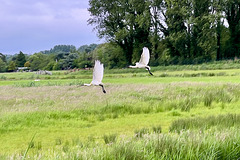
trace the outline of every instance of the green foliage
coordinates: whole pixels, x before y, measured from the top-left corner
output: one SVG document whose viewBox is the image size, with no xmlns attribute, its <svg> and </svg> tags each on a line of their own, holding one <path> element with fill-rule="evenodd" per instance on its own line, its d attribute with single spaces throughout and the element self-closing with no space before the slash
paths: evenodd
<svg viewBox="0 0 240 160">
<path fill-rule="evenodd" d="M 14 61 L 10 61 L 8 67 L 8 71 L 11 71 L 9 72 L 14 71 L 16 70 L 16 63 Z"/>
<path fill-rule="evenodd" d="M 30 62 L 28 60 L 24 65 L 24 67 L 30 67 Z"/>
<path fill-rule="evenodd" d="M 0 58 L 0 72 L 5 72 L 7 67 L 6 63 Z"/>
<path fill-rule="evenodd" d="M 60 70 L 60 66 L 59 63 L 55 62 L 53 66 L 52 67 L 53 70 Z"/>
<path fill-rule="evenodd" d="M 144 46 L 149 46 L 149 34 L 151 20 L 150 13 L 149 2 L 145 1 L 138 2 L 134 1 L 129 1 L 127 2 L 123 0 L 113 2 L 101 0 L 90 0 L 89 2 L 90 6 L 89 10 L 91 13 L 92 17 L 88 20 L 89 24 L 95 25 L 98 32 L 98 37 L 105 37 L 109 40 L 118 44 L 122 49 L 125 57 L 128 64 L 131 64 L 132 57 L 134 48 L 140 48 L 140 49 Z"/>
<path fill-rule="evenodd" d="M 83 53 L 89 53 L 93 51 L 94 49 L 95 51 L 95 48 L 99 45 L 95 44 L 92 44 L 88 45 L 84 45 L 79 47 L 78 52 Z"/>
<path fill-rule="evenodd" d="M 77 66 L 76 65 L 74 62 L 77 58 L 78 59 L 79 56 L 78 53 L 70 53 L 66 55 L 65 54 L 64 58 L 59 61 L 60 68 L 67 70 L 67 69 L 71 69 Z"/>
<path fill-rule="evenodd" d="M 4 62 L 8 62 L 6 60 L 6 56 L 4 54 L 0 53 L 0 59 Z"/>
<path fill-rule="evenodd" d="M 56 62 L 52 61 L 48 63 L 47 66 L 44 67 L 45 70 L 57 70 L 53 67 L 56 65 Z"/>
<path fill-rule="evenodd" d="M 228 26 L 229 30 L 230 38 L 229 37 L 228 43 L 229 47 L 227 51 L 227 55 L 225 56 L 233 58 L 234 57 L 239 57 L 240 53 L 239 49 L 240 47 L 240 39 L 239 41 L 240 33 L 240 24 L 239 26 L 240 18 L 240 9 L 239 11 L 240 5 L 238 0 L 225 0 L 223 4 L 223 10 L 226 16 L 227 22 L 228 20 L 229 28 Z"/>
<path fill-rule="evenodd" d="M 23 67 L 26 62 L 26 59 L 24 54 L 20 51 L 20 52 L 16 57 L 16 66 L 19 67 Z"/>
<path fill-rule="evenodd" d="M 8 55 L 6 56 L 1 53 L 0 52 L 0 57 L 3 62 L 4 60 L 4 63 L 1 62 L 0 72 L 9 71 L 15 71 L 16 67 L 20 67 L 24 66 L 26 67 L 30 67 L 30 69 L 34 71 L 39 70 L 60 70 L 65 69 L 63 70 L 78 68 L 92 67 L 93 63 L 92 59 L 93 59 L 91 52 L 99 45 L 95 44 L 89 44 L 91 45 L 86 45 L 82 46 L 77 50 L 75 46 L 71 45 L 57 45 L 53 48 L 49 50 L 39 52 L 32 55 L 25 55 L 21 52 L 18 54 L 12 55 Z M 115 55 L 116 58 L 119 55 Z M 111 62 L 114 63 L 116 62 Z"/>
<path fill-rule="evenodd" d="M 123 52 L 121 48 L 115 44 L 110 43 L 106 43 L 101 45 L 100 45 L 93 51 L 93 55 L 94 59 L 99 59 L 104 65 L 104 67 L 109 68 L 121 68 L 126 67 L 127 63 L 123 55 Z"/>
<path fill-rule="evenodd" d="M 92 62 L 93 58 L 92 53 L 88 53 L 84 52 L 85 53 L 80 53 L 79 56 L 79 58 L 75 59 L 73 63 L 74 65 L 75 66 L 79 68 L 89 68 L 93 67 L 94 62 Z"/>
<path fill-rule="evenodd" d="M 36 53 L 34 54 L 29 57 L 30 67 L 33 71 L 39 70 L 39 69 L 43 70 L 48 64 L 50 60 L 48 56 L 44 54 L 40 53 Z"/>
<path fill-rule="evenodd" d="M 137 3 L 133 1 L 126 2 L 122 0 L 116 2 L 91 0 L 89 10 L 91 13 L 91 17 L 89 20 L 89 24 L 95 25 L 95 28 L 98 32 L 99 37 L 108 39 L 109 41 L 117 43 L 122 49 L 124 53 L 122 53 L 128 64 L 138 61 L 141 53 L 141 49 L 145 46 L 150 48 L 151 55 L 150 65 L 166 64 L 197 64 L 217 60 L 229 58 L 239 57 L 238 49 L 239 47 L 239 9 L 238 11 L 239 5 L 237 1 L 233 0 L 221 1 L 222 0 L 216 1 L 205 0 L 201 1 L 197 0 L 172 0 L 162 1 L 156 0 L 152 1 L 148 0 Z M 229 26 L 224 24 L 224 18 L 226 18 Z"/>
<path fill-rule="evenodd" d="M 54 47 L 49 50 L 43 51 L 41 52 L 44 54 L 58 53 L 61 52 L 67 53 L 74 52 L 76 51 L 76 47 L 72 45 L 55 45 Z"/>
</svg>

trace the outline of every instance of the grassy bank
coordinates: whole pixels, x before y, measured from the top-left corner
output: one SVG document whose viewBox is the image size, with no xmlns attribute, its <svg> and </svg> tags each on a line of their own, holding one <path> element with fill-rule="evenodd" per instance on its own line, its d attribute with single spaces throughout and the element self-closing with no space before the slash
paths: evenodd
<svg viewBox="0 0 240 160">
<path fill-rule="evenodd" d="M 216 70 L 166 71 L 166 76 L 160 71 L 156 71 L 153 77 L 148 75 L 147 71 L 132 73 L 132 71 L 126 72 L 116 70 L 106 71 L 104 77 L 107 94 L 103 94 L 100 87 L 84 87 L 80 84 L 90 83 L 92 74 L 85 71 L 71 73 L 57 72 L 49 80 L 45 74 L 38 77 L 33 73 L 12 73 L 0 75 L 7 77 L 0 81 L 0 153 L 0 159 L 21 159 L 28 147 L 29 149 L 26 155 L 33 159 L 161 159 L 235 159 L 239 158 L 239 123 L 240 89 L 238 73 L 240 72 L 237 68 L 229 70 Z M 75 78 L 65 78 L 65 76 L 75 76 Z M 28 78 L 34 74 L 33 80 Z M 41 81 L 34 81 L 35 77 Z M 30 140 L 36 134 L 33 141 Z"/>
</svg>

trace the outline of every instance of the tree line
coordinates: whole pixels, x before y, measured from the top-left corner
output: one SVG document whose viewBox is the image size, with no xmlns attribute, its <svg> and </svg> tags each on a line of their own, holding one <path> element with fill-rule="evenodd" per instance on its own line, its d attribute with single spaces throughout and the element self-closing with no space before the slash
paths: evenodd
<svg viewBox="0 0 240 160">
<path fill-rule="evenodd" d="M 16 71 L 20 67 L 29 67 L 27 68 L 33 71 L 40 70 L 63 70 L 77 68 L 91 67 L 92 54 L 90 53 L 99 45 L 95 44 L 91 44 L 89 45 L 84 45 L 76 49 L 76 47 L 72 45 L 58 45 L 54 46 L 54 48 L 36 53 L 32 55 L 26 54 L 20 51 L 19 54 L 11 55 L 5 55 L 1 53 L 0 54 L 0 72 L 9 72 Z"/>
<path fill-rule="evenodd" d="M 78 49 L 72 45 L 55 45 L 52 49 L 39 52 L 35 53 L 32 55 L 26 54 L 20 51 L 19 54 L 11 55 L 5 55 L 0 52 L 0 72 L 10 72 L 17 71 L 19 67 L 26 67 L 30 70 L 34 71 L 41 70 L 67 70 L 77 68 L 91 68 L 94 64 L 94 60 L 98 59 L 103 63 L 105 68 L 123 68 L 127 66 L 126 60 L 123 54 L 123 50 L 117 45 L 113 43 L 104 43 L 102 44 L 93 44 L 80 46 Z"/>
<path fill-rule="evenodd" d="M 139 60 L 144 45 L 149 48 L 151 52 L 150 65 L 187 64 L 194 64 L 217 60 L 239 58 L 240 56 L 240 1 L 238 0 L 114 0 L 89 0 L 90 7 L 88 9 L 91 14 L 88 24 L 94 25 L 100 38 L 104 38 L 108 41 L 115 44 L 121 48 L 123 57 L 128 65 Z"/>
</svg>

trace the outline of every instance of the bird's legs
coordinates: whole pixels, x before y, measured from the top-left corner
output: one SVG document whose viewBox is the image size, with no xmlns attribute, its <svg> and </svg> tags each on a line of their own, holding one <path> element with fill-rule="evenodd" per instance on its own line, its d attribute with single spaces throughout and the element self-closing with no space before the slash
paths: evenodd
<svg viewBox="0 0 240 160">
<path fill-rule="evenodd" d="M 98 85 L 102 87 L 102 89 L 103 93 L 107 93 L 106 92 L 103 85 L 101 84 Z"/>
<path fill-rule="evenodd" d="M 148 67 L 145 67 L 148 71 L 150 75 L 152 75 L 153 77 L 153 75 Z"/>
</svg>

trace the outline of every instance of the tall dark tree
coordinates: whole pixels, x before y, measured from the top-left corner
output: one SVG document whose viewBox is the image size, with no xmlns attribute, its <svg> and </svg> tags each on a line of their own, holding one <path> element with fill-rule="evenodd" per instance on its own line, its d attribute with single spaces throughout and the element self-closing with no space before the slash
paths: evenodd
<svg viewBox="0 0 240 160">
<path fill-rule="evenodd" d="M 6 62 L 6 56 L 4 54 L 0 53 L 0 60 L 1 58 L 3 62 Z"/>
<path fill-rule="evenodd" d="M 240 1 L 238 0 L 225 0 L 225 9 L 224 9 L 229 26 L 230 36 L 229 43 L 230 41 L 229 54 L 228 52 L 229 57 L 240 57 Z"/>
<path fill-rule="evenodd" d="M 119 0 L 115 1 L 111 0 L 90 0 L 89 2 L 90 6 L 89 10 L 91 14 L 91 17 L 88 22 L 91 24 L 96 26 L 95 28 L 98 32 L 98 36 L 101 38 L 105 37 L 109 41 L 117 43 L 123 50 L 128 63 L 130 64 L 132 60 L 134 51 L 139 57 L 142 47 L 145 46 L 149 47 L 151 44 L 149 41 L 150 26 L 151 22 L 150 12 L 149 1 L 143 0 L 130 0 L 132 1 L 124 0 Z"/>
<path fill-rule="evenodd" d="M 23 67 L 26 61 L 25 55 L 20 51 L 21 52 L 17 55 L 16 60 L 16 66 L 19 67 Z"/>
<path fill-rule="evenodd" d="M 169 34 L 167 38 L 168 38 L 169 44 L 168 44 L 171 51 L 171 56 L 185 57 L 185 54 L 187 54 L 186 47 L 187 37 L 187 33 L 186 35 L 187 28 L 184 23 L 184 22 L 186 18 L 186 13 L 187 13 L 184 7 L 186 5 L 185 2 L 186 1 L 177 0 L 179 1 L 172 0 L 168 0 L 167 2 L 166 0 L 166 5 L 167 9 L 166 14 L 166 23 L 168 27 L 167 29 Z"/>
<path fill-rule="evenodd" d="M 204 0 L 200 1 L 198 0 L 194 0 L 193 2 L 194 22 L 192 34 L 192 55 L 195 57 L 200 57 L 204 61 L 208 61 L 212 59 L 216 54 L 216 49 L 217 49 L 215 32 L 216 32 L 214 24 L 215 19 L 214 18 L 211 13 L 211 9 L 212 3 L 211 5 L 211 0 Z"/>
<path fill-rule="evenodd" d="M 155 66 L 161 62 L 172 63 L 177 63 L 181 64 L 186 63 L 198 63 L 226 58 L 240 57 L 240 1 L 238 0 L 152 0 L 119 0 L 115 1 L 111 0 L 90 0 L 90 7 L 91 17 L 88 22 L 94 25 L 100 38 L 104 37 L 108 40 L 117 44 L 123 49 L 124 55 L 128 63 L 138 60 L 143 46 L 149 47 L 151 51 L 151 61 L 153 58 Z M 229 25 L 228 27 L 224 22 L 226 19 Z"/>
<path fill-rule="evenodd" d="M 4 62 L 0 57 L 0 72 L 5 72 L 7 67 L 6 62 Z"/>
</svg>

